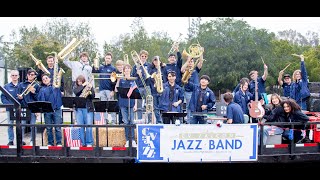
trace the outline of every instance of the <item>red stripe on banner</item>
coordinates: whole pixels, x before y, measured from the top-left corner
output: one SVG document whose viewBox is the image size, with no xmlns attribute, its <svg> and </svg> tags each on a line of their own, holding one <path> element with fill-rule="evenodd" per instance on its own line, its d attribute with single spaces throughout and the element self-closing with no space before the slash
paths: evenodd
<svg viewBox="0 0 320 180">
<path fill-rule="evenodd" d="M 126 147 L 112 147 L 112 150 L 117 151 L 121 151 L 126 150 Z"/>
<path fill-rule="evenodd" d="M 318 143 L 305 143 L 304 146 L 307 147 L 313 147 L 318 146 Z"/>
<path fill-rule="evenodd" d="M 0 149 L 8 149 L 10 147 L 7 145 L 0 145 Z"/>
<path fill-rule="evenodd" d="M 288 146 L 288 144 L 276 144 L 275 143 L 274 148 L 287 148 Z"/>
<path fill-rule="evenodd" d="M 51 150 L 62 150 L 62 147 L 58 146 L 49 146 L 48 149 Z"/>
<path fill-rule="evenodd" d="M 22 149 L 32 149 L 33 146 L 28 145 L 24 145 L 23 147 L 22 145 Z"/>
<path fill-rule="evenodd" d="M 93 147 L 80 147 L 79 150 L 93 150 Z"/>
</svg>

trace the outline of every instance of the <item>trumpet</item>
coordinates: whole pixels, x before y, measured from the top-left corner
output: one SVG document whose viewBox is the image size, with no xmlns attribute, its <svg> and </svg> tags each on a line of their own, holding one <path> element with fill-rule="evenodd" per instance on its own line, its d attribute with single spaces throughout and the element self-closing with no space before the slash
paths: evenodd
<svg viewBox="0 0 320 180">
<path fill-rule="evenodd" d="M 41 61 L 41 60 L 38 59 L 34 57 L 32 53 L 30 53 L 31 58 L 33 59 L 36 65 L 36 67 L 37 65 L 39 69 L 40 69 L 45 73 L 49 75 L 50 75 L 50 73 L 46 68 Z"/>
<path fill-rule="evenodd" d="M 37 79 L 34 79 L 27 87 L 20 95 L 22 96 L 26 95 L 31 91 L 31 87 L 34 88 L 37 83 Z"/>
<path fill-rule="evenodd" d="M 182 39 L 181 40 L 182 33 L 180 33 L 179 36 L 176 41 L 172 44 L 171 48 L 168 53 L 168 55 L 174 53 L 175 48 L 178 46 L 179 46 L 180 43 Z"/>
<path fill-rule="evenodd" d="M 63 59 L 75 49 L 78 45 L 84 41 L 84 39 L 82 39 L 79 41 L 78 42 L 76 38 L 73 38 L 71 42 L 57 54 L 58 59 Z"/>
</svg>

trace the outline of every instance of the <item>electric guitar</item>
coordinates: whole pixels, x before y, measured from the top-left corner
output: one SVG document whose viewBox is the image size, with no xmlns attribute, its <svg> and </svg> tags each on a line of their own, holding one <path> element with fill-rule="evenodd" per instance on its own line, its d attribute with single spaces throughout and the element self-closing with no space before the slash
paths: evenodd
<svg viewBox="0 0 320 180">
<path fill-rule="evenodd" d="M 256 78 L 255 83 L 255 101 L 252 101 L 251 99 L 250 106 L 251 104 L 249 111 L 250 116 L 253 118 L 262 118 L 264 116 L 265 112 L 264 107 L 263 109 L 262 104 L 259 100 L 258 102 L 258 83 Z"/>
</svg>

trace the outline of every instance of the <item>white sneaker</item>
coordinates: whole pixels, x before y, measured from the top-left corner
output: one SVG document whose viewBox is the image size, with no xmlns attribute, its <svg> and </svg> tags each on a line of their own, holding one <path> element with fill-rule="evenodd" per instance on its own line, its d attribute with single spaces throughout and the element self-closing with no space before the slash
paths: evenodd
<svg viewBox="0 0 320 180">
<path fill-rule="evenodd" d="M 86 147 L 92 147 L 92 145 L 86 145 Z"/>
<path fill-rule="evenodd" d="M 126 141 L 125 147 L 129 147 L 129 141 Z"/>
<path fill-rule="evenodd" d="M 31 140 L 29 144 L 31 146 L 33 146 L 33 142 Z"/>
<path fill-rule="evenodd" d="M 62 147 L 62 145 L 60 144 L 58 144 L 57 147 Z"/>
<path fill-rule="evenodd" d="M 132 143 L 132 147 L 137 147 L 137 144 L 135 140 L 133 140 Z"/>
</svg>

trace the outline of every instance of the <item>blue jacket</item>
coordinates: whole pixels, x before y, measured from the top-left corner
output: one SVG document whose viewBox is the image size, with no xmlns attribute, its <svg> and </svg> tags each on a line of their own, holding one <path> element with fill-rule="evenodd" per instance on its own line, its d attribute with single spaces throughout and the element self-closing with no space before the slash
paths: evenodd
<svg viewBox="0 0 320 180">
<path fill-rule="evenodd" d="M 132 69 L 132 71 L 131 76 L 133 77 L 137 77 L 137 79 L 135 81 L 139 89 L 140 88 L 145 88 L 142 82 L 140 77 L 137 73 L 137 68 L 135 64 Z M 140 66 L 140 67 L 142 74 L 143 79 L 145 82 L 147 87 L 148 86 L 150 85 L 149 78 L 147 80 L 146 77 L 145 71 L 144 71 L 142 66 Z M 145 70 L 149 73 L 149 69 L 151 68 L 151 64 L 149 62 L 145 62 L 143 66 L 144 66 Z"/>
<path fill-rule="evenodd" d="M 194 85 L 192 89 L 193 89 L 192 94 L 189 105 L 189 110 L 192 112 L 196 112 L 197 107 L 203 105 L 207 105 L 207 109 L 206 110 L 202 110 L 202 112 L 206 112 L 214 106 L 215 102 L 216 99 L 214 94 L 212 90 L 211 89 L 207 87 L 205 90 L 205 95 L 202 101 L 202 104 L 198 104 L 198 99 L 199 95 L 201 92 L 201 87 L 197 85 Z"/>
<path fill-rule="evenodd" d="M 254 98 L 252 94 L 248 91 L 244 92 L 246 93 L 244 95 L 243 92 L 239 89 L 235 94 L 234 98 L 234 102 L 240 105 L 242 109 L 242 110 L 245 114 L 249 115 L 249 111 L 248 104 L 250 101 L 250 100 L 254 100 Z"/>
<path fill-rule="evenodd" d="M 174 107 L 172 104 L 177 101 L 182 100 L 183 103 L 184 97 L 184 92 L 182 88 L 178 85 L 175 82 L 174 91 L 174 95 L 172 99 L 172 101 L 171 102 L 169 97 L 170 93 L 170 86 L 169 82 L 166 82 L 164 85 L 164 90 L 160 99 L 161 99 L 160 104 L 159 102 L 160 109 L 166 112 L 170 111 L 169 110 L 169 107 L 171 104 L 172 108 L 171 112 L 181 112 L 182 110 L 182 106 L 181 108 L 182 102 L 178 107 Z"/>
<path fill-rule="evenodd" d="M 61 109 L 62 103 L 62 97 L 61 92 L 59 88 L 54 88 L 51 84 L 48 86 L 45 85 L 41 87 L 39 92 L 38 99 L 40 101 L 47 101 L 51 102 L 51 103 L 53 110 L 57 110 Z"/>
<path fill-rule="evenodd" d="M 100 79 L 99 82 L 99 91 L 106 90 L 114 91 L 115 86 L 116 82 L 117 81 L 113 82 L 109 79 Z M 110 73 L 118 71 L 116 69 L 113 65 L 109 64 L 108 65 L 104 65 L 100 66 L 98 71 L 96 72 L 101 73 L 108 73 L 112 74 Z M 99 78 L 110 78 L 110 75 L 99 75 Z"/>
<path fill-rule="evenodd" d="M 38 100 L 38 95 L 40 88 L 39 84 L 37 84 L 33 87 L 36 89 L 35 93 L 30 92 L 26 95 L 24 95 L 23 99 L 19 101 L 21 105 L 21 107 L 25 108 L 28 107 L 28 102 L 33 102 Z M 29 81 L 27 81 L 19 83 L 18 88 L 18 94 L 22 94 L 22 93 L 27 87 L 27 86 L 31 84 Z"/>
<path fill-rule="evenodd" d="M 176 63 L 172 64 L 166 64 L 165 76 L 167 81 L 168 81 L 167 76 L 170 71 L 175 71 L 176 73 L 176 81 L 175 79 L 176 84 L 177 84 L 182 87 L 182 81 L 181 83 L 182 75 L 181 71 L 182 65 L 182 56 L 180 52 L 177 52 L 177 59 Z"/>
<path fill-rule="evenodd" d="M 150 85 L 151 93 L 154 95 L 159 94 L 156 89 L 158 89 L 155 86 L 155 80 L 154 78 L 150 78 Z M 161 67 L 161 71 L 163 86 L 164 84 L 167 80 L 164 75 L 165 71 L 165 67 Z M 154 73 L 158 73 L 158 69 L 156 68 L 152 68 L 152 65 L 151 68 L 149 70 L 149 74 L 152 75 Z"/>
<path fill-rule="evenodd" d="M 310 92 L 308 86 L 307 73 L 306 68 L 304 62 L 305 61 L 301 61 L 301 78 L 300 80 L 296 82 L 292 82 L 290 89 L 290 96 L 291 98 L 296 100 L 296 102 L 299 102 L 306 98 L 310 96 Z"/>
<path fill-rule="evenodd" d="M 19 82 L 16 86 L 11 82 L 9 83 L 5 85 L 4 84 L 4 89 L 6 89 L 15 99 L 19 99 L 17 97 L 18 92 L 18 88 Z M 1 100 L 3 104 L 13 104 L 13 102 L 6 96 L 2 93 L 1 94 Z M 11 109 L 10 108 L 6 108 L 7 111 Z"/>
</svg>

